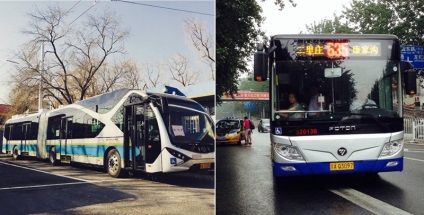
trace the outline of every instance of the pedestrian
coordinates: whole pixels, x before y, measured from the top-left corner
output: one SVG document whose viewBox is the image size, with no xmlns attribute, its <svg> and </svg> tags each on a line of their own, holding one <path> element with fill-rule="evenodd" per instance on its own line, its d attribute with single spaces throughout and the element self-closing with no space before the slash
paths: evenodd
<svg viewBox="0 0 424 215">
<path fill-rule="evenodd" d="M 251 132 L 250 121 L 246 115 L 244 118 L 243 125 L 243 127 L 245 139 L 245 146 L 251 146 L 252 142 L 251 144 L 252 139 L 251 136 Z"/>
</svg>

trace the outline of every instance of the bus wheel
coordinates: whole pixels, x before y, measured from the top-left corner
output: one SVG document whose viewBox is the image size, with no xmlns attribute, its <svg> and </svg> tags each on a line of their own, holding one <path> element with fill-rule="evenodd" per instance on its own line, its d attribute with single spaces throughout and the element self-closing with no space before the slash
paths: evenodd
<svg viewBox="0 0 424 215">
<path fill-rule="evenodd" d="M 13 158 L 14 160 L 18 160 L 19 158 L 17 146 L 14 146 L 13 151 Z"/>
<path fill-rule="evenodd" d="M 119 153 L 116 149 L 113 149 L 108 152 L 106 165 L 107 171 L 109 175 L 115 178 L 120 177 L 122 176 L 122 172 L 123 172 L 121 165 L 121 159 Z"/>
<path fill-rule="evenodd" d="M 52 165 L 57 165 L 58 163 L 56 156 L 55 146 L 54 148 L 53 146 L 50 150 L 49 155 L 49 160 Z"/>
</svg>

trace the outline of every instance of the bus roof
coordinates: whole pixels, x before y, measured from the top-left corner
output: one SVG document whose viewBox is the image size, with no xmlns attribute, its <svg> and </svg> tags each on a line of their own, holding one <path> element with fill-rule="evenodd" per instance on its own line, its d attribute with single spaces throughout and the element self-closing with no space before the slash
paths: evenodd
<svg viewBox="0 0 424 215">
<path fill-rule="evenodd" d="M 272 40 L 279 39 L 348 39 L 383 39 L 388 40 L 386 39 L 393 40 L 397 40 L 398 38 L 397 36 L 389 34 L 278 34 L 280 35 L 275 35 L 271 37 Z"/>
</svg>

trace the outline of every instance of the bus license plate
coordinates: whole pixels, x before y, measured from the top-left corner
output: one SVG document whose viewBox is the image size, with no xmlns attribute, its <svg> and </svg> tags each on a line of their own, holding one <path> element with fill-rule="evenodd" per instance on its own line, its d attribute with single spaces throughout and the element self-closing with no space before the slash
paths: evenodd
<svg viewBox="0 0 424 215">
<path fill-rule="evenodd" d="M 354 162 L 338 162 L 336 163 L 330 163 L 330 171 L 347 170 L 353 170 L 354 168 Z"/>
<path fill-rule="evenodd" d="M 200 169 L 210 169 L 211 168 L 211 164 L 209 163 L 203 163 L 201 164 L 200 165 Z"/>
<path fill-rule="evenodd" d="M 220 141 L 225 141 L 226 139 L 226 137 L 218 137 L 217 140 Z"/>
</svg>

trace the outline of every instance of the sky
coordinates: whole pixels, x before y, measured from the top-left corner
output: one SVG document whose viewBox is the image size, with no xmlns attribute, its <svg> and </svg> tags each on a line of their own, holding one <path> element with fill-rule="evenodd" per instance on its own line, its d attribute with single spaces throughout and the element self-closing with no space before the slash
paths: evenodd
<svg viewBox="0 0 424 215">
<path fill-rule="evenodd" d="M 171 57 L 177 54 L 182 54 L 187 57 L 191 64 L 191 69 L 204 72 L 208 74 L 209 70 L 200 60 L 199 55 L 187 41 L 184 31 L 184 20 L 194 18 L 203 23 L 210 34 L 215 35 L 215 4 L 213 0 L 200 0 L 184 1 L 180 0 L 164 1 L 152 1 L 130 0 L 146 5 L 133 4 L 120 1 L 100 0 L 93 6 L 94 0 L 27 1 L 8 1 L 0 0 L 0 100 L 0 104 L 8 104 L 10 88 L 9 84 L 10 76 L 14 71 L 14 63 L 10 62 L 14 60 L 14 52 L 18 51 L 22 44 L 30 39 L 20 32 L 28 26 L 29 20 L 27 13 L 37 8 L 42 9 L 50 5 L 56 4 L 65 9 L 72 9 L 72 16 L 75 20 L 73 24 L 76 28 L 84 21 L 88 14 L 97 14 L 102 12 L 105 7 L 116 12 L 123 22 L 123 27 L 130 29 L 130 35 L 125 42 L 126 57 L 137 60 L 139 65 L 146 63 L 152 64 L 163 63 Z M 208 81 L 208 75 L 203 75 L 198 82 Z M 47 45 L 44 50 L 48 51 L 49 47 Z M 145 4 L 157 6 L 157 7 L 148 6 Z"/>
<path fill-rule="evenodd" d="M 267 18 L 262 25 L 261 28 L 269 39 L 272 35 L 283 34 L 293 34 L 306 33 L 306 25 L 314 24 L 314 20 L 318 24 L 321 20 L 328 19 L 333 19 L 333 15 L 335 12 L 338 16 L 343 10 L 343 5 L 349 5 L 350 0 L 294 0 L 296 4 L 294 8 L 289 1 L 285 0 L 285 8 L 280 11 L 278 6 L 274 5 L 274 0 L 267 0 L 264 2 L 261 0 L 256 0 L 263 10 L 261 16 Z M 248 63 L 253 70 L 253 58 Z M 249 75 L 246 73 L 241 74 L 241 78 L 245 78 Z"/>
<path fill-rule="evenodd" d="M 343 5 L 349 6 L 350 0 L 294 0 L 296 4 L 295 8 L 286 0 L 284 1 L 286 5 L 282 11 L 278 10 L 279 7 L 275 5 L 273 0 L 267 0 L 264 2 L 257 0 L 257 1 L 263 10 L 262 15 L 266 20 L 262 27 L 268 37 L 272 35 L 281 34 L 297 34 L 301 32 L 306 33 L 306 25 L 313 24 L 314 21 L 318 23 L 320 21 L 324 19 L 333 19 L 333 15 L 335 12 L 338 16 L 343 9 Z"/>
</svg>

